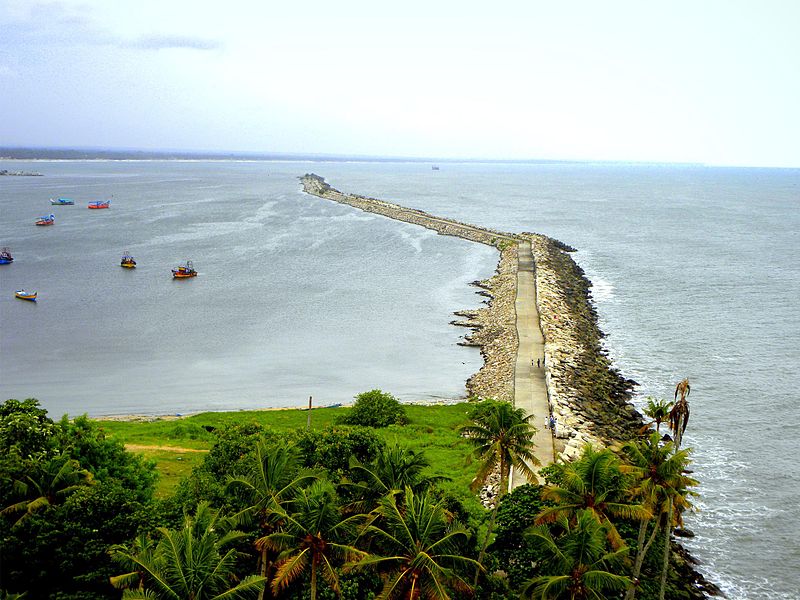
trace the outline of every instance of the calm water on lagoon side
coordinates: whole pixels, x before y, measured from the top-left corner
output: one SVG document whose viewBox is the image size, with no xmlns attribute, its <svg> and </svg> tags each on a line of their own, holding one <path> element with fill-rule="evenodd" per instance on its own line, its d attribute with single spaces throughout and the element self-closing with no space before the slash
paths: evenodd
<svg viewBox="0 0 800 600">
<path fill-rule="evenodd" d="M 639 394 L 671 397 L 675 383 L 687 375 L 692 382 L 691 417 L 685 441 L 695 449 L 695 475 L 701 482 L 700 512 L 686 518 L 697 537 L 685 543 L 731 599 L 800 599 L 800 520 L 797 515 L 800 468 L 794 458 L 798 426 L 800 299 L 800 171 L 659 166 L 466 164 L 439 163 L 441 171 L 416 163 L 52 162 L 0 162 L 0 169 L 40 171 L 42 178 L 0 177 L 0 246 L 10 246 L 17 261 L 0 269 L 0 397 L 37 397 L 54 414 L 169 413 L 303 404 L 311 394 L 320 404 L 347 401 L 356 393 L 378 386 L 407 400 L 457 398 L 464 393 L 463 381 L 481 365 L 478 351 L 455 345 L 464 331 L 449 325 L 454 310 L 479 306 L 481 298 L 466 283 L 493 274 L 496 251 L 301 194 L 296 177 L 313 170 L 336 187 L 495 229 L 542 232 L 579 248 L 574 257 L 590 277 L 609 351 L 624 375 L 641 383 Z M 200 273 L 195 280 L 172 281 L 169 270 L 190 258 Z M 13 299 L 13 290 L 25 287 L 41 295 L 37 305 Z M 120 255 L 128 249 L 140 265 L 132 272 L 119 268 Z M 113 196 L 110 211 L 87 211 L 86 203 Z M 49 207 L 49 197 L 75 197 L 74 207 Z M 34 227 L 36 216 L 56 213 L 55 227 Z"/>
</svg>

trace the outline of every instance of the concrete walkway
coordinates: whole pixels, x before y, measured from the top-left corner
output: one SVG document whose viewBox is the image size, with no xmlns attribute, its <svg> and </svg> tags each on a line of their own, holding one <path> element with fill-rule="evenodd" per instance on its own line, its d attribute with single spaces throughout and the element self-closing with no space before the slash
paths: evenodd
<svg viewBox="0 0 800 600">
<path fill-rule="evenodd" d="M 535 453 L 543 467 L 554 462 L 554 445 L 550 429 L 545 429 L 545 418 L 550 416 L 543 361 L 544 357 L 544 340 L 541 330 L 536 298 L 536 291 L 533 259 L 530 242 L 522 241 L 519 245 L 517 281 L 516 320 L 519 343 L 515 367 L 514 386 L 515 407 L 524 409 L 526 413 L 534 415 L 530 422 L 538 429 L 535 438 Z M 525 476 L 513 469 L 510 480 L 511 490 L 528 482 Z M 535 366 L 537 358 L 542 362 L 539 367 Z"/>
</svg>

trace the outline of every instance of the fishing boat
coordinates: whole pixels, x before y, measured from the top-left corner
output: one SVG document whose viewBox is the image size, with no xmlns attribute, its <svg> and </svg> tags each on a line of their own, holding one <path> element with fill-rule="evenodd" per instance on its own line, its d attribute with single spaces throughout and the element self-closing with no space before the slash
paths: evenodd
<svg viewBox="0 0 800 600">
<path fill-rule="evenodd" d="M 16 298 L 35 302 L 37 299 L 37 292 L 28 293 L 24 290 L 18 290 L 14 293 Z"/>
<path fill-rule="evenodd" d="M 197 273 L 193 266 L 192 262 L 187 260 L 185 265 L 181 265 L 176 269 L 172 269 L 173 278 L 178 279 L 196 277 Z"/>
<path fill-rule="evenodd" d="M 5 247 L 0 250 L 0 264 L 8 264 L 12 263 L 14 259 L 10 252 L 9 248 Z"/>
<path fill-rule="evenodd" d="M 108 209 L 110 205 L 110 201 L 96 201 L 98 202 L 93 202 L 89 203 L 88 208 L 91 209 Z"/>
<path fill-rule="evenodd" d="M 42 216 L 34 223 L 38 226 L 46 226 L 53 225 L 55 217 L 52 213 L 48 216 Z"/>
<path fill-rule="evenodd" d="M 136 268 L 136 262 L 130 254 L 126 252 L 122 257 L 120 265 L 124 268 Z"/>
<path fill-rule="evenodd" d="M 74 200 L 66 198 L 62 198 L 52 199 L 51 197 L 50 201 L 51 205 L 63 206 L 68 205 L 73 205 L 75 204 Z"/>
</svg>

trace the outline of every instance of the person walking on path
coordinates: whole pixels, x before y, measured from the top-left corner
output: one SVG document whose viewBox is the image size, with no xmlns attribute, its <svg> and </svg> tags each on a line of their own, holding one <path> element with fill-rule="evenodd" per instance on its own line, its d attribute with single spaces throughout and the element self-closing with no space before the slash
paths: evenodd
<svg viewBox="0 0 800 600">
<path fill-rule="evenodd" d="M 537 368 L 540 368 L 540 360 L 538 357 L 536 362 L 537 364 Z"/>
</svg>

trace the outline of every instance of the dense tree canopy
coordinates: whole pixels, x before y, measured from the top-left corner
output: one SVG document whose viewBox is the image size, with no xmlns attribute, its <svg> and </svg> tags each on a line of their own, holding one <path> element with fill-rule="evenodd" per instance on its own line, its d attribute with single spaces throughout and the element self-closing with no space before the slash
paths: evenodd
<svg viewBox="0 0 800 600">
<path fill-rule="evenodd" d="M 262 425 L 238 423 L 205 429 L 187 424 L 214 441 L 210 450 L 170 496 L 155 499 L 156 472 L 152 463 L 128 451 L 87 417 L 52 421 L 35 399 L 0 404 L 0 579 L 4 595 L 27 592 L 28 597 L 93 600 L 126 598 L 251 598 L 350 600 L 476 597 L 480 600 L 499 600 L 524 594 L 538 598 L 619 596 L 629 586 L 635 565 L 637 599 L 654 600 L 659 592 L 663 553 L 668 551 L 669 531 L 688 504 L 688 450 L 679 451 L 656 435 L 626 446 L 623 452 L 587 448 L 573 464 L 554 465 L 539 472 L 543 485 L 524 485 L 508 495 L 499 494 L 491 512 L 470 499 L 466 476 L 459 485 L 436 472 L 424 451 L 392 441 L 400 427 L 378 430 L 371 426 L 343 424 L 278 432 Z M 473 405 L 451 429 L 456 440 L 462 431 L 464 465 L 468 463 L 467 439 L 480 463 L 475 488 L 497 471 L 502 481 L 512 463 L 524 471 L 532 462 L 532 428 L 526 416 L 508 404 L 491 401 Z M 368 403 L 391 408 L 394 399 L 376 389 L 364 395 Z M 666 589 L 675 597 L 693 598 L 671 578 Z M 408 426 L 423 446 L 426 427 Z"/>
</svg>

